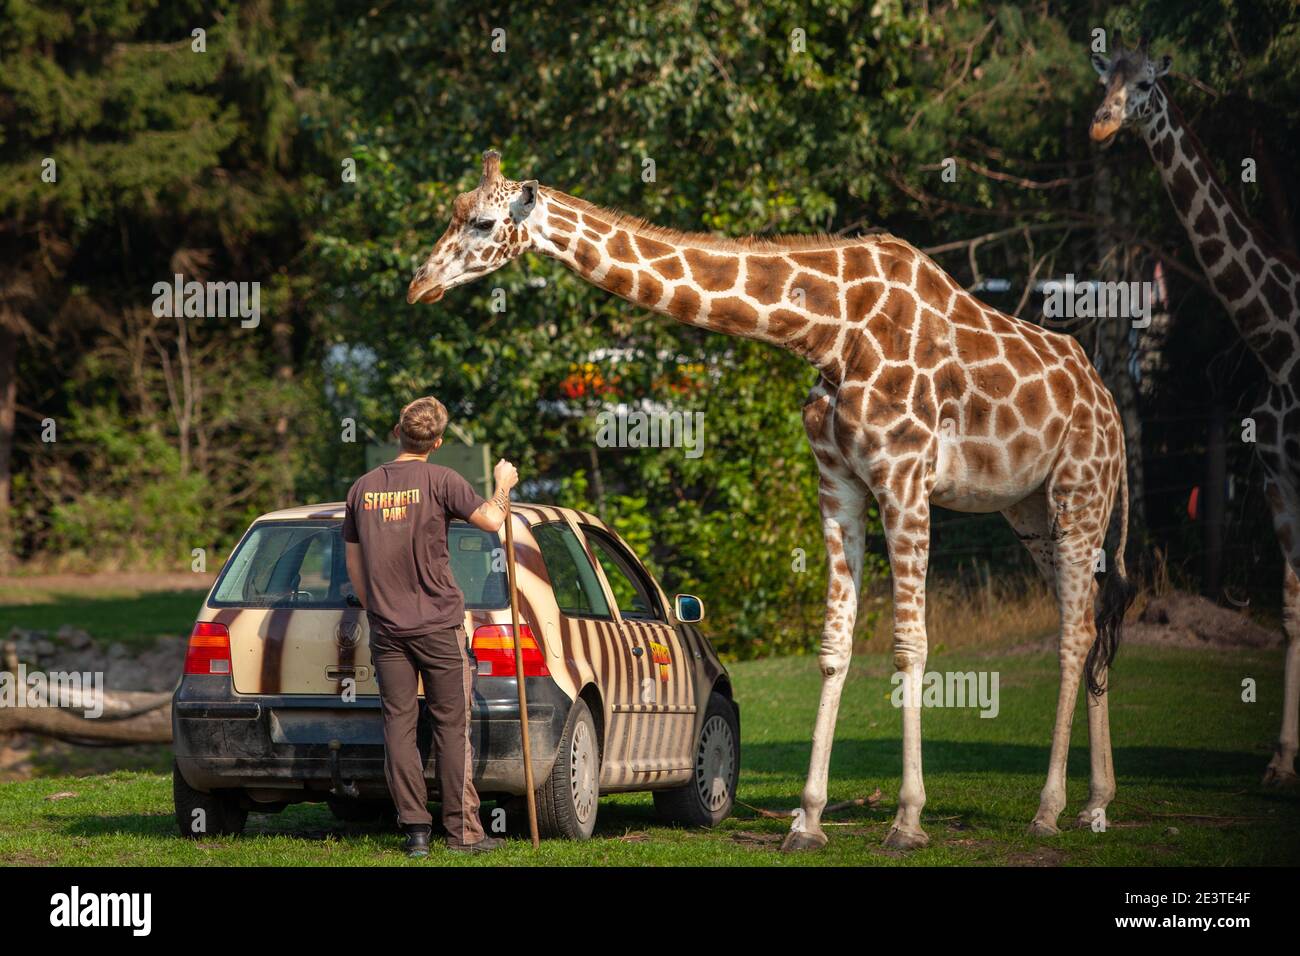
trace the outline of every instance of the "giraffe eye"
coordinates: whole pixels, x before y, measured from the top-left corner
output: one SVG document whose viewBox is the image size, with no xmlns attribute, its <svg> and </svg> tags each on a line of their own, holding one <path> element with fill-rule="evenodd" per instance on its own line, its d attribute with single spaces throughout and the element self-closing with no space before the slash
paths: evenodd
<svg viewBox="0 0 1300 956">
<path fill-rule="evenodd" d="M 479 219 L 471 222 L 471 227 L 476 230 L 482 232 L 490 232 L 495 225 L 495 220 L 489 219 Z"/>
</svg>

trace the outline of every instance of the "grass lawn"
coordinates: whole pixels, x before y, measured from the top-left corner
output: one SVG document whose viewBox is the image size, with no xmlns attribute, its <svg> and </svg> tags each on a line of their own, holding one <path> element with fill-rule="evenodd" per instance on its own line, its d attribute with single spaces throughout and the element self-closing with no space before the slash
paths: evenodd
<svg viewBox="0 0 1300 956">
<path fill-rule="evenodd" d="M 245 836 L 191 842 L 176 835 L 168 775 L 120 772 L 88 777 L 52 777 L 0 785 L 0 863 L 94 865 L 476 865 L 497 864 L 618 865 L 1227 865 L 1300 863 L 1300 793 L 1263 790 L 1258 784 L 1280 719 L 1281 653 L 1193 651 L 1126 646 L 1112 674 L 1112 726 L 1119 791 L 1106 833 L 1070 829 L 1051 839 L 1026 836 L 1043 781 L 1057 685 L 1054 654 L 932 654 L 931 670 L 997 670 L 1000 675 L 1000 714 L 984 720 L 973 710 L 927 710 L 924 715 L 927 804 L 923 818 L 932 845 L 909 855 L 883 850 L 881 843 L 894 813 L 900 771 L 899 716 L 889 702 L 891 664 L 886 653 L 859 655 L 846 685 L 831 770 L 831 803 L 883 791 L 879 806 L 842 811 L 828 818 L 829 846 L 820 853 L 789 856 L 776 852 L 788 823 L 760 816 L 744 806 L 713 832 L 687 831 L 658 826 L 648 795 L 623 795 L 602 800 L 596 837 L 584 844 L 550 842 L 535 855 L 524 839 L 487 858 L 466 858 L 437 848 L 427 861 L 410 863 L 398 854 L 398 836 L 382 826 L 337 823 L 323 806 L 297 806 L 277 815 L 251 815 Z M 750 807 L 785 810 L 796 806 L 806 768 L 820 680 L 814 657 L 742 663 L 731 667 L 742 708 L 743 747 L 739 799 Z M 1081 702 L 1075 719 L 1067 809 L 1060 822 L 1070 823 L 1087 795 L 1086 716 Z M 1241 702 L 1241 681 L 1256 678 L 1259 703 Z"/>
<path fill-rule="evenodd" d="M 0 581 L 0 639 L 14 627 L 53 633 L 65 624 L 86 630 L 98 641 L 121 642 L 129 646 L 146 647 L 158 636 L 187 636 L 192 628 L 195 617 L 207 594 L 207 589 L 159 590 L 133 589 L 106 583 L 101 587 L 71 584 L 46 585 L 38 581 L 28 582 L 18 577 Z"/>
</svg>

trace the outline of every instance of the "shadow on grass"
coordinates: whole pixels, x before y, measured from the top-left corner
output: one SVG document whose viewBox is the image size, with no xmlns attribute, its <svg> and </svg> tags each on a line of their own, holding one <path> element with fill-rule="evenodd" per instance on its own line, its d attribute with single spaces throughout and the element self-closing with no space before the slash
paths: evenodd
<svg viewBox="0 0 1300 956">
<path fill-rule="evenodd" d="M 1258 785 L 1267 757 L 1252 753 L 1203 749 L 1136 746 L 1114 748 L 1114 761 L 1118 778 L 1178 780 L 1180 784 L 1199 789 L 1218 789 L 1227 785 Z M 924 768 L 928 774 L 969 773 L 1046 775 L 1050 746 L 925 739 L 923 743 Z M 832 753 L 831 776 L 898 778 L 901 774 L 901 741 L 897 739 L 866 740 L 848 739 L 835 741 Z M 801 742 L 747 743 L 742 750 L 742 772 L 796 777 L 801 783 L 808 770 L 810 744 Z M 1068 776 L 1088 775 L 1089 762 L 1087 746 L 1077 746 L 1069 750 Z"/>
<path fill-rule="evenodd" d="M 282 836 L 305 841 L 346 840 L 360 838 L 399 840 L 400 834 L 395 822 L 348 823 L 335 819 L 325 805 L 320 803 L 294 804 L 279 813 L 260 814 L 250 813 L 243 837 Z M 172 813 L 144 813 L 140 814 L 84 815 L 66 818 L 60 828 L 69 837 L 92 838 L 123 834 L 154 838 L 167 836 L 183 841 Z M 630 831 L 666 825 L 657 818 L 651 805 L 633 805 L 605 800 L 600 805 L 595 838 L 617 838 Z M 429 807 L 435 819 L 434 839 L 441 839 L 439 804 L 433 803 Z M 483 823 L 490 831 L 494 803 L 488 800 L 483 807 Z M 527 825 L 524 821 L 521 826 L 508 827 L 507 836 L 527 838 Z M 211 836 L 198 842 L 231 841 L 231 837 Z"/>
</svg>

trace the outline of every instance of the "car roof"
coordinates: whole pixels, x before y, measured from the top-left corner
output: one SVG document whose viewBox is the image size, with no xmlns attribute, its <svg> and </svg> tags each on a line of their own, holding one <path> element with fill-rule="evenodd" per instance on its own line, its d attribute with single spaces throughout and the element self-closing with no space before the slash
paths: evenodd
<svg viewBox="0 0 1300 956">
<path fill-rule="evenodd" d="M 529 525 L 561 519 L 567 516 L 580 523 L 590 524 L 602 529 L 610 530 L 606 524 L 596 515 L 577 509 L 521 502 L 511 502 L 512 511 L 525 519 Z M 269 512 L 259 516 L 256 522 L 287 520 L 322 519 L 343 520 L 346 504 L 342 501 L 324 503 L 301 505 Z"/>
</svg>

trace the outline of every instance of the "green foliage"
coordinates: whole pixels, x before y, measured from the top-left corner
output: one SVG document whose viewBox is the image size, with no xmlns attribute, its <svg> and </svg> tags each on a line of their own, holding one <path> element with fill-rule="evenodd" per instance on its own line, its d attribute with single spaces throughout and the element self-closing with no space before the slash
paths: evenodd
<svg viewBox="0 0 1300 956">
<path fill-rule="evenodd" d="M 1097 272 L 1119 244 L 1134 252 L 1134 279 L 1165 263 L 1177 311 L 1164 363 L 1141 385 L 1144 416 L 1200 415 L 1205 386 L 1245 396 L 1254 379 L 1222 310 L 1194 281 L 1195 263 L 1142 146 L 1130 137 L 1099 154 L 1086 139 L 1099 91 L 1087 54 L 1092 29 L 1147 31 L 1175 55 L 1175 96 L 1232 173 L 1232 157 L 1256 152 L 1273 185 L 1240 186 L 1244 205 L 1275 228 L 1296 221 L 1298 14 L 1286 0 L 1054 4 L 724 0 L 521 4 L 490 10 L 442 0 L 371 5 L 225 0 L 212 5 L 131 0 L 90 5 L 10 0 L 0 24 L 0 298 L 15 303 L 28 285 L 41 291 L 20 322 L 0 308 L 0 327 L 18 329 L 20 419 L 13 489 L 17 534 L 26 557 L 76 552 L 90 561 L 173 562 L 196 546 L 225 549 L 249 515 L 297 500 L 338 499 L 362 466 L 364 441 L 388 433 L 399 405 L 420 394 L 439 395 L 461 426 L 519 464 L 527 496 L 594 508 L 613 522 L 672 588 L 701 594 L 718 645 L 736 657 L 812 648 L 819 630 L 826 576 L 813 466 L 798 412 L 816 373 L 791 354 L 650 317 L 533 254 L 431 307 L 405 305 L 406 283 L 445 225 L 453 197 L 476 184 L 481 150 L 501 149 L 506 170 L 669 226 L 739 235 L 889 229 L 934 254 L 961 281 Z M 262 282 L 264 323 L 253 331 L 200 321 L 185 329 L 147 320 L 150 285 L 174 273 Z M 705 414 L 704 450 L 596 448 L 596 415 L 616 402 Z M 1201 452 L 1201 420 L 1148 437 L 1151 486 L 1178 489 L 1147 502 L 1152 534 L 1179 520 L 1190 458 Z M 998 518 L 942 529 L 935 540 L 964 554 L 987 547 L 1003 566 L 1017 545 Z M 198 414 L 189 414 L 176 370 L 184 347 L 193 349 Z M 1092 328 L 1077 332 L 1109 376 L 1123 373 Z M 68 443 L 49 450 L 36 437 L 43 416 L 56 418 Z M 866 584 L 882 587 L 885 567 L 879 537 L 872 536 Z M 987 301 L 1032 317 L 1033 305 L 1010 293 Z M 45 156 L 58 160 L 58 185 L 39 180 Z M 193 26 L 207 29 L 207 53 L 190 52 Z M 361 425 L 356 445 L 339 440 L 345 417 Z M 959 163 L 956 183 L 939 177 L 947 157 Z"/>
</svg>

